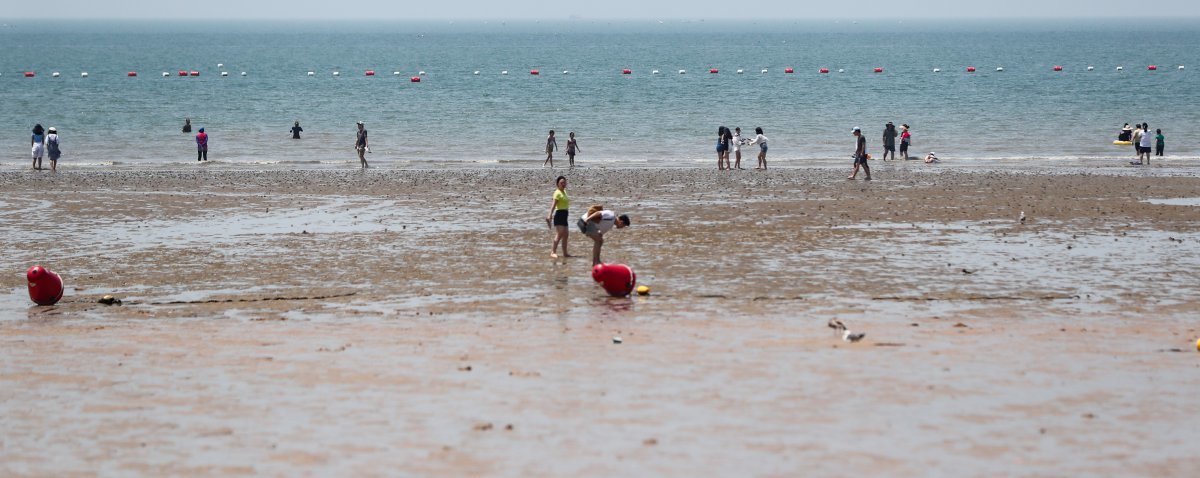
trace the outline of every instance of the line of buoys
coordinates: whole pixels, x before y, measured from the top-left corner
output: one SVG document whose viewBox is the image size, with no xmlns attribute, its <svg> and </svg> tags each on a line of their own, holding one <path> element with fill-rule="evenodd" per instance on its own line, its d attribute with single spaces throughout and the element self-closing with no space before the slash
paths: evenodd
<svg viewBox="0 0 1200 478">
<path fill-rule="evenodd" d="M 1123 66 L 1117 66 L 1115 70 L 1119 72 L 1124 70 Z"/>
<path fill-rule="evenodd" d="M 931 71 L 934 73 L 940 73 L 942 70 L 939 68 L 935 68 Z"/>
<path fill-rule="evenodd" d="M 823 74 L 827 74 L 831 71 L 827 68 L 820 68 L 819 71 L 819 73 Z"/>
<path fill-rule="evenodd" d="M 843 73 L 846 71 L 843 69 L 838 69 L 838 73 Z"/>
<path fill-rule="evenodd" d="M 340 72 L 338 71 L 333 71 L 332 74 L 332 76 L 340 76 Z"/>
<path fill-rule="evenodd" d="M 308 71 L 307 74 L 307 76 L 315 76 L 315 72 L 313 71 Z"/>
<path fill-rule="evenodd" d="M 473 75 L 480 75 L 480 71 L 476 70 L 473 73 Z"/>
<path fill-rule="evenodd" d="M 1184 65 L 1180 65 L 1179 67 L 1178 65 L 1178 70 L 1184 70 L 1185 68 L 1185 66 Z"/>
<path fill-rule="evenodd" d="M 193 70 L 189 72 L 189 76 L 194 77 L 198 77 L 200 74 L 200 72 L 195 70 Z"/>
<path fill-rule="evenodd" d="M 185 70 L 178 70 L 177 74 L 181 77 L 185 77 L 188 76 L 188 72 Z"/>
<path fill-rule="evenodd" d="M 505 70 L 501 72 L 501 75 L 508 75 L 508 71 L 506 70 Z"/>
<path fill-rule="evenodd" d="M 742 69 L 738 69 L 737 71 L 736 69 L 736 74 L 743 74 L 744 72 L 744 70 Z"/>
<path fill-rule="evenodd" d="M 220 69 L 224 68 L 224 64 L 222 63 L 218 63 L 217 66 L 218 69 Z"/>
<path fill-rule="evenodd" d="M 1003 72 L 1005 71 L 1003 67 L 997 67 L 996 70 L 998 72 Z"/>
<path fill-rule="evenodd" d="M 653 75 L 657 75 L 660 74 L 660 71 L 658 70 L 654 70 L 650 73 Z"/>
<path fill-rule="evenodd" d="M 89 76 L 88 73 L 89 72 L 84 71 L 86 72 L 81 72 L 81 77 L 83 78 L 87 78 Z"/>
<path fill-rule="evenodd" d="M 1147 68 L 1148 71 L 1155 71 L 1157 70 L 1157 66 L 1155 65 L 1149 65 Z"/>
<path fill-rule="evenodd" d="M 221 77 L 226 77 L 228 76 L 228 72 L 226 71 L 221 71 L 220 74 Z"/>
<path fill-rule="evenodd" d="M 884 71 L 884 69 L 880 67 L 877 67 L 873 69 L 874 73 L 883 73 Z"/>
<path fill-rule="evenodd" d="M 715 68 L 710 68 L 709 73 L 712 74 L 718 74 L 719 72 L 719 70 Z"/>
<path fill-rule="evenodd" d="M 686 74 L 686 70 L 682 69 L 681 68 L 678 72 L 678 74 Z"/>
<path fill-rule="evenodd" d="M 790 67 L 786 68 L 785 67 L 784 73 L 787 74 L 792 74 L 794 73 L 794 69 Z"/>
</svg>

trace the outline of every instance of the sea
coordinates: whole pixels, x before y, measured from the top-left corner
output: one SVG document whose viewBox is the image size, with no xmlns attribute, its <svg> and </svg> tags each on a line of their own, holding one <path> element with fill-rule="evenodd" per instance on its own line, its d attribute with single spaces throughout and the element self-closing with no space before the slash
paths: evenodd
<svg viewBox="0 0 1200 478">
<path fill-rule="evenodd" d="M 541 167 L 548 130 L 557 131 L 556 166 L 565 165 L 567 133 L 577 134 L 579 167 L 713 167 L 717 127 L 764 128 L 772 166 L 849 165 L 854 146 L 852 127 L 864 129 L 869 151 L 878 158 L 885 122 L 911 125 L 914 156 L 934 151 L 944 162 L 962 164 L 1128 164 L 1133 148 L 1111 144 L 1124 123 L 1145 123 L 1164 132 L 1168 160 L 1200 160 L 1200 19 L 1102 20 L 785 20 L 749 22 L 698 20 L 600 21 L 575 18 L 535 21 L 226 21 L 0 20 L 0 171 L 30 168 L 30 131 L 35 124 L 58 128 L 64 153 L 61 168 L 166 169 L 217 167 L 260 169 L 356 168 L 355 123 L 363 120 L 369 133 L 374 168 Z M 180 131 L 186 117 L 210 134 L 210 165 L 196 166 L 194 136 Z M 303 139 L 292 140 L 289 130 L 299 120 Z M 757 149 L 752 147 L 743 160 L 752 168 Z"/>
</svg>

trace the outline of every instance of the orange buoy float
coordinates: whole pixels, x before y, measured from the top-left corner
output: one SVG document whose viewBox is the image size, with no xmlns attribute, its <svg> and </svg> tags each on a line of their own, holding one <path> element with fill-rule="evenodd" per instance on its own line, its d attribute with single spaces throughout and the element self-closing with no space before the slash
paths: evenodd
<svg viewBox="0 0 1200 478">
<path fill-rule="evenodd" d="M 831 71 L 827 68 L 820 68 L 819 71 L 819 73 L 823 74 L 827 74 Z"/>
<path fill-rule="evenodd" d="M 35 77 L 35 72 L 30 71 L 26 71 L 25 73 L 24 71 L 24 77 L 28 78 Z"/>
<path fill-rule="evenodd" d="M 375 76 L 375 71 L 373 70 L 366 70 L 365 72 L 365 76 Z"/>
<path fill-rule="evenodd" d="M 28 289 L 31 300 L 40 305 L 46 306 L 55 304 L 61 299 L 64 291 L 63 282 L 59 275 L 47 269 L 40 265 L 35 265 L 27 270 L 27 277 Z"/>
<path fill-rule="evenodd" d="M 593 279 L 601 285 L 610 296 L 617 297 L 626 297 L 636 288 L 636 275 L 631 268 L 623 264 L 599 264 L 593 267 L 592 274 Z"/>
<path fill-rule="evenodd" d="M 879 67 L 877 67 L 873 69 L 874 73 L 883 73 L 883 68 Z"/>
<path fill-rule="evenodd" d="M 972 73 L 976 72 L 976 68 L 972 66 L 968 66 L 966 69 L 967 72 Z"/>
<path fill-rule="evenodd" d="M 622 72 L 623 75 L 628 75 L 632 74 L 632 70 L 630 69 L 623 69 Z"/>
<path fill-rule="evenodd" d="M 530 71 L 530 75 L 540 75 L 540 71 L 535 69 Z"/>
<path fill-rule="evenodd" d="M 1063 67 L 1058 65 L 1056 65 L 1053 67 L 1053 71 L 1059 72 L 1063 71 Z"/>
<path fill-rule="evenodd" d="M 794 69 L 789 67 L 790 68 L 785 68 L 784 73 L 787 74 L 792 74 L 794 73 Z"/>
<path fill-rule="evenodd" d="M 421 77 L 419 76 L 414 76 L 410 78 L 410 82 L 414 83 L 418 83 L 421 82 Z"/>
<path fill-rule="evenodd" d="M 715 74 L 719 73 L 719 70 L 715 68 L 713 68 L 709 70 L 710 75 L 711 74 Z"/>
<path fill-rule="evenodd" d="M 1146 68 L 1150 71 L 1155 71 L 1157 70 L 1157 66 L 1155 65 L 1150 65 Z"/>
<path fill-rule="evenodd" d="M 134 77 L 138 76 L 137 72 L 135 71 L 130 71 L 128 72 L 127 73 L 127 77 Z"/>
</svg>

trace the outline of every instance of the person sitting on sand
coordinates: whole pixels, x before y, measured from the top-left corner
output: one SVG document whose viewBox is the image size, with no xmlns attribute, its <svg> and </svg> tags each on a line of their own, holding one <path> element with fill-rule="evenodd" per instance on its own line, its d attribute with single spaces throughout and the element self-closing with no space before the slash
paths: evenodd
<svg viewBox="0 0 1200 478">
<path fill-rule="evenodd" d="M 594 205 L 588 209 L 587 213 L 580 218 L 578 225 L 581 231 L 594 241 L 592 258 L 594 266 L 601 263 L 600 256 L 603 240 L 603 235 L 614 227 L 618 229 L 630 226 L 630 219 L 626 214 L 618 215 L 613 211 L 605 209 L 600 205 Z"/>
<path fill-rule="evenodd" d="M 925 157 L 924 162 L 927 163 L 939 163 L 940 161 L 937 157 L 935 152 L 931 152 Z"/>
</svg>

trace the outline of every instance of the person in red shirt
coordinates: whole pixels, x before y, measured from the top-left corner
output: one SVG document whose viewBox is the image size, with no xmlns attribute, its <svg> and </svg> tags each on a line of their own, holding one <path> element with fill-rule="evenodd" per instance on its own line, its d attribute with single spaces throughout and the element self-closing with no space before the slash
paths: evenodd
<svg viewBox="0 0 1200 478">
<path fill-rule="evenodd" d="M 908 149 L 911 143 L 911 134 L 909 131 L 909 127 L 906 123 L 901 125 L 902 131 L 900 135 L 901 140 L 900 149 L 900 153 L 904 160 L 909 160 Z M 894 153 L 893 158 L 894 160 Z"/>
<path fill-rule="evenodd" d="M 203 127 L 198 129 L 198 133 L 195 138 L 196 140 L 198 154 L 197 157 L 197 161 L 207 161 L 208 143 L 208 136 Z"/>
</svg>

